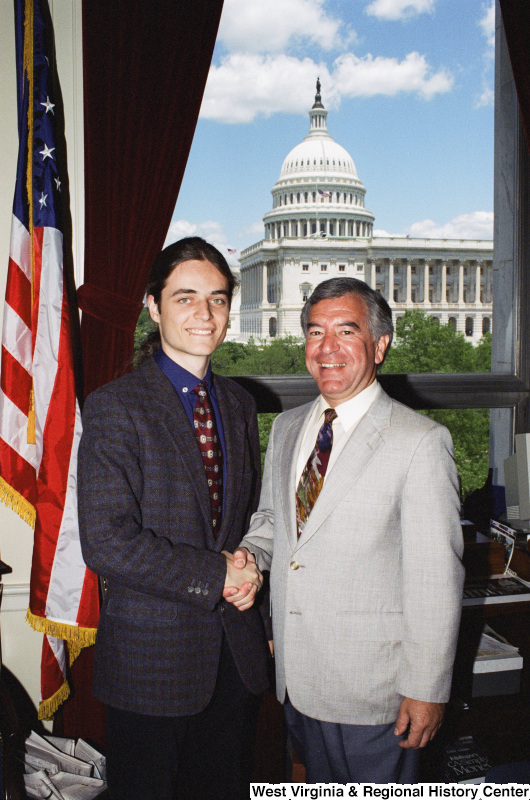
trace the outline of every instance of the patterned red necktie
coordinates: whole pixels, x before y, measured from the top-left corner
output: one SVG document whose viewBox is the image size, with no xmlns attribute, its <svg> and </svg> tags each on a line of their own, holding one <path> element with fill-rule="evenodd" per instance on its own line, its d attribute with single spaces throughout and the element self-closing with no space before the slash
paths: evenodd
<svg viewBox="0 0 530 800">
<path fill-rule="evenodd" d="M 213 531 L 216 535 L 221 523 L 222 513 L 223 479 L 223 456 L 213 411 L 208 394 L 206 384 L 200 382 L 193 390 L 198 398 L 193 415 L 195 433 L 203 461 L 210 495 Z"/>
<path fill-rule="evenodd" d="M 321 490 L 329 461 L 333 442 L 333 435 L 332 422 L 337 416 L 335 409 L 327 408 L 324 413 L 324 421 L 318 433 L 315 445 L 302 472 L 296 493 L 296 509 L 298 537 L 302 532 L 305 524 Z"/>
</svg>

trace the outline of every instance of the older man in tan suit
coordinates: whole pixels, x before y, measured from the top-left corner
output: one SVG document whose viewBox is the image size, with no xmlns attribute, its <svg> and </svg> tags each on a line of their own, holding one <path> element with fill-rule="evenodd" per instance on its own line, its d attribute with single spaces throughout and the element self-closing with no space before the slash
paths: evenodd
<svg viewBox="0 0 530 800">
<path fill-rule="evenodd" d="M 322 393 L 314 403 L 285 412 L 275 420 L 269 443 L 259 507 L 233 561 L 239 565 L 255 559 L 260 570 L 270 570 L 278 697 L 285 705 L 287 723 L 294 744 L 305 766 L 307 782 L 415 782 L 418 752 L 438 731 L 449 695 L 462 599 L 463 567 L 458 482 L 450 434 L 445 428 L 389 398 L 375 379 L 393 335 L 391 311 L 384 299 L 362 282 L 351 278 L 334 278 L 319 285 L 304 307 L 301 321 L 306 337 L 306 365 Z"/>
</svg>

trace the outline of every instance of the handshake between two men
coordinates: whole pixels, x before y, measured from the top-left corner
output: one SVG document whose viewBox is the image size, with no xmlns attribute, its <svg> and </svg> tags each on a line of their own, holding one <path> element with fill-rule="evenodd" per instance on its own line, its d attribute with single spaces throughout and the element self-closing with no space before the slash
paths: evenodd
<svg viewBox="0 0 530 800">
<path fill-rule="evenodd" d="M 263 582 L 263 577 L 255 562 L 254 556 L 245 548 L 239 548 L 232 554 L 226 551 L 222 551 L 227 563 L 227 569 L 223 597 L 226 601 L 231 603 L 240 611 L 246 610 L 253 605 L 257 592 L 261 589 Z"/>
</svg>

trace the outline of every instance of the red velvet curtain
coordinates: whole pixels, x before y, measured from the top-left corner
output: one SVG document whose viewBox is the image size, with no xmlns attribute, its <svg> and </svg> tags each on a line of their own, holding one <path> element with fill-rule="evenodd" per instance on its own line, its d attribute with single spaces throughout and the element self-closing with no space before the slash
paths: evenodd
<svg viewBox="0 0 530 800">
<path fill-rule="evenodd" d="M 519 102 L 527 143 L 530 150 L 530 50 L 529 46 L 530 28 L 530 0 L 500 0 L 501 9 L 506 36 Z"/>
<path fill-rule="evenodd" d="M 81 334 L 86 394 L 131 368 L 134 328 L 141 309 L 147 273 L 166 236 L 190 150 L 218 28 L 223 0 L 83 0 L 84 113 L 85 117 L 85 283 L 78 289 L 78 303 L 83 312 Z M 73 694 L 55 719 L 54 731 L 62 736 L 82 736 L 104 747 L 104 709 L 91 695 L 93 648 L 85 648 L 72 667 Z"/>
<path fill-rule="evenodd" d="M 129 369 L 133 350 L 133 333 L 142 304 L 147 274 L 157 252 L 162 248 L 175 205 L 193 137 L 215 41 L 222 8 L 222 0 L 114 0 L 102 3 L 91 0 L 83 0 L 84 116 L 85 124 L 85 281 L 77 293 L 82 316 L 81 335 L 86 394 Z"/>
</svg>

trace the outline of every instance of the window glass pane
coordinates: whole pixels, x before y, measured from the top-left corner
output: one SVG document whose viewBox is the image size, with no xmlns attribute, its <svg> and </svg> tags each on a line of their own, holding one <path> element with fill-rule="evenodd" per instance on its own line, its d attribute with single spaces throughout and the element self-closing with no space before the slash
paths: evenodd
<svg viewBox="0 0 530 800">
<path fill-rule="evenodd" d="M 237 238 L 241 285 L 229 338 L 243 340 L 258 329 L 268 338 L 270 308 L 263 287 L 274 278 L 281 303 L 276 310 L 278 336 L 301 334 L 297 321 L 303 295 L 291 277 L 301 261 L 310 262 L 315 285 L 326 277 L 317 266 L 322 256 L 338 266 L 345 257 L 347 239 L 351 239 L 356 262 L 347 265 L 346 275 L 359 271 L 359 277 L 375 288 L 377 273 L 382 292 L 391 304 L 394 320 L 413 309 L 438 318 L 442 327 L 450 322 L 476 348 L 484 332 L 504 336 L 505 318 L 497 330 L 491 321 L 494 306 L 492 234 L 493 230 L 494 39 L 494 0 L 450 0 L 427 7 L 396 8 L 396 18 L 385 17 L 384 4 L 372 3 L 368 14 L 355 13 L 354 4 L 330 2 L 322 5 L 322 19 L 317 34 L 282 25 L 281 53 L 277 39 L 245 37 L 245 19 L 230 25 L 231 3 L 226 3 L 203 106 L 174 216 L 174 232 L 201 231 L 216 244 Z M 269 96 L 242 95 L 231 65 L 247 41 L 252 42 L 250 63 L 257 67 L 256 46 L 271 67 Z M 275 59 L 285 59 L 294 69 L 284 73 L 284 85 L 296 85 L 296 91 L 287 97 L 273 79 Z M 316 56 L 315 43 L 324 29 L 337 33 Z M 255 226 L 261 218 L 273 234 L 265 238 Z M 286 251 L 285 235 L 299 240 L 295 250 Z M 376 64 L 389 79 L 364 73 Z M 226 192 L 234 173 L 238 176 L 238 192 Z M 414 70 L 415 81 L 402 77 L 408 69 Z M 270 193 L 280 201 L 273 209 Z M 315 84 L 322 66 L 317 97 Z M 386 121 L 393 119 L 391 136 Z M 326 239 L 325 256 L 319 245 Z M 292 206 L 299 197 L 304 206 Z"/>
</svg>

